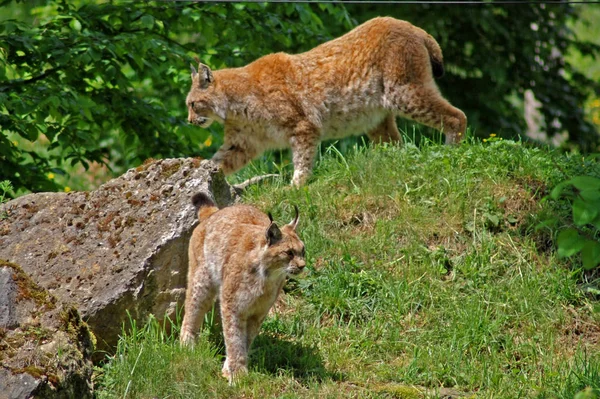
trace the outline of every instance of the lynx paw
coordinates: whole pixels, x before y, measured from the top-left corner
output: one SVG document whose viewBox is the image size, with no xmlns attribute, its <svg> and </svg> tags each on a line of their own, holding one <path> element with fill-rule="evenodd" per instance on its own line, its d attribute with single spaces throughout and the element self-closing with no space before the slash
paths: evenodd
<svg viewBox="0 0 600 399">
<path fill-rule="evenodd" d="M 180 336 L 180 344 L 183 346 L 192 346 L 194 345 L 195 337 L 194 335 L 187 331 L 181 331 Z"/>
<path fill-rule="evenodd" d="M 304 173 L 300 171 L 295 171 L 292 180 L 292 186 L 296 188 L 300 188 L 301 186 L 305 185 L 310 175 L 308 173 Z"/>
<path fill-rule="evenodd" d="M 229 365 L 227 358 L 222 369 L 222 376 L 228 379 L 229 385 L 234 385 L 240 377 L 248 373 L 247 367 L 243 366 L 240 366 L 233 369 Z"/>
<path fill-rule="evenodd" d="M 205 159 L 200 162 L 200 164 L 201 166 L 207 168 L 211 168 L 215 170 L 221 169 L 221 162 L 217 161 L 219 160 L 211 159 Z"/>
</svg>

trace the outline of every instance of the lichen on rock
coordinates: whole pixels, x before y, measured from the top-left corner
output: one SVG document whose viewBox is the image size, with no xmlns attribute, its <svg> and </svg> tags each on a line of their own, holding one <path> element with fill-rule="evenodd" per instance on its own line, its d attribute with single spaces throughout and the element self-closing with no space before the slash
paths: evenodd
<svg viewBox="0 0 600 399">
<path fill-rule="evenodd" d="M 94 338 L 86 323 L 82 321 L 76 309 L 66 306 L 30 279 L 18 265 L 0 259 L 0 391 L 8 397 L 21 398 L 35 397 L 40 398 L 92 398 L 91 378 L 93 369 L 91 358 L 94 348 Z"/>
</svg>

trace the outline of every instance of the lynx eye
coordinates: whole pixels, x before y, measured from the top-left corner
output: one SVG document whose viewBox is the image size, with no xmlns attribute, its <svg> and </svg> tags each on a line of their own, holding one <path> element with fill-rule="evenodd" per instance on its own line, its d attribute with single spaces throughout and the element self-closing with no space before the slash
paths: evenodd
<svg viewBox="0 0 600 399">
<path fill-rule="evenodd" d="M 289 258 L 293 258 L 294 256 L 294 254 L 293 250 L 289 250 L 286 252 Z"/>
</svg>

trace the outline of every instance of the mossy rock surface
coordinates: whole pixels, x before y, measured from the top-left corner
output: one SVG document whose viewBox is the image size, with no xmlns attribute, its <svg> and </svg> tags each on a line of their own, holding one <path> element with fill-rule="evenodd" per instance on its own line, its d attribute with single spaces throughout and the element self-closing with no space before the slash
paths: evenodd
<svg viewBox="0 0 600 399">
<path fill-rule="evenodd" d="M 71 306 L 64 304 L 36 283 L 16 264 L 0 259 L 0 392 L 10 398 L 92 398 L 91 379 L 93 368 L 91 360 L 95 339 L 88 327 L 81 319 L 77 310 Z"/>
</svg>

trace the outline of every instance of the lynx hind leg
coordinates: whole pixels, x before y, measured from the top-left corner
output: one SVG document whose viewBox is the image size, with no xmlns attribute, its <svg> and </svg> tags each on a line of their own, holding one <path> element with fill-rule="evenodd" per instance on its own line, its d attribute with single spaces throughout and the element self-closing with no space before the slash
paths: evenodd
<svg viewBox="0 0 600 399">
<path fill-rule="evenodd" d="M 464 113 L 459 109 L 453 106 L 441 96 L 436 86 L 419 86 L 411 86 L 403 93 L 401 103 L 398 108 L 402 115 L 422 124 L 439 130 L 445 134 L 446 138 L 445 140 L 446 144 L 455 144 L 460 142 L 464 138 L 464 134 L 466 130 L 467 119 Z"/>
<path fill-rule="evenodd" d="M 204 316 L 211 308 L 214 302 L 217 292 L 217 288 L 210 279 L 203 264 L 200 264 L 191 278 L 188 282 L 188 288 L 186 293 L 185 308 L 185 312 L 182 324 L 180 336 L 180 342 L 185 345 L 193 344 L 202 327 Z"/>
<path fill-rule="evenodd" d="M 367 134 L 370 140 L 376 143 L 402 143 L 402 138 L 398 130 L 394 114 L 389 114 L 379 125 L 369 132 Z"/>
</svg>

